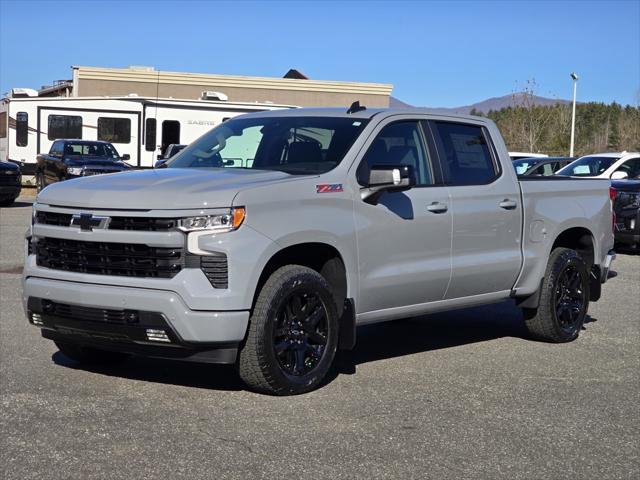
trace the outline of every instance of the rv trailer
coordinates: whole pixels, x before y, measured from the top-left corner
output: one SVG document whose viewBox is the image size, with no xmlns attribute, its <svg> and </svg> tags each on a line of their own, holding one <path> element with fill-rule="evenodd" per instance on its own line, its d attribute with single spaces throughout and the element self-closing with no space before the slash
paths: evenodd
<svg viewBox="0 0 640 480">
<path fill-rule="evenodd" d="M 21 164 L 24 178 L 28 179 L 35 174 L 36 158 L 38 154 L 48 152 L 54 140 L 61 138 L 108 141 L 113 144 L 120 154 L 130 154 L 130 165 L 140 167 L 152 167 L 170 144 L 188 144 L 215 126 L 232 117 L 245 113 L 295 107 L 268 103 L 237 103 L 209 100 L 182 100 L 167 98 L 127 96 L 123 97 L 45 97 L 3 98 L 0 102 L 0 160 Z"/>
</svg>

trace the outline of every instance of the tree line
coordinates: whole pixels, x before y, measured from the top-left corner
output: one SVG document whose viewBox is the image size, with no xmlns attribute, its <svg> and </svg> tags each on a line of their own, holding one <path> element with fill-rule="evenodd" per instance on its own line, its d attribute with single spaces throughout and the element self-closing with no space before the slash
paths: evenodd
<svg viewBox="0 0 640 480">
<path fill-rule="evenodd" d="M 485 116 L 494 121 L 500 130 L 510 151 L 522 151 L 536 153 L 544 153 L 554 156 L 568 156 L 570 148 L 571 113 L 572 105 L 557 103 L 551 106 L 536 105 L 534 95 L 519 94 L 516 103 L 512 106 L 484 113 L 473 109 L 470 114 Z M 576 126 L 574 150 L 575 156 L 612 151 L 640 151 L 640 108 L 629 105 L 625 106 L 615 103 L 608 104 L 593 102 L 576 104 Z"/>
</svg>

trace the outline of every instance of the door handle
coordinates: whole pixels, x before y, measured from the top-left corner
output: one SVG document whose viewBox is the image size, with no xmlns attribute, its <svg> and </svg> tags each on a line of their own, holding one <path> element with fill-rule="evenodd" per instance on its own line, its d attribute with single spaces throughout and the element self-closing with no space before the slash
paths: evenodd
<svg viewBox="0 0 640 480">
<path fill-rule="evenodd" d="M 445 213 L 448 209 L 447 205 L 442 203 L 436 202 L 432 202 L 431 204 L 427 206 L 427 210 L 433 213 Z"/>
<path fill-rule="evenodd" d="M 514 201 L 508 199 L 504 199 L 503 201 L 499 203 L 500 207 L 506 210 L 512 210 L 517 208 L 517 203 Z"/>
</svg>

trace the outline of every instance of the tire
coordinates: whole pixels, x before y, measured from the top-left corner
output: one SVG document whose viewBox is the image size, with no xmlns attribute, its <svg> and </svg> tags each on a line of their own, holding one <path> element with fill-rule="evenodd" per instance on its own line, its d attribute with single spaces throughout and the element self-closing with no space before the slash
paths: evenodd
<svg viewBox="0 0 640 480">
<path fill-rule="evenodd" d="M 37 172 L 36 177 L 36 191 L 39 192 L 45 187 L 44 182 L 44 174 L 41 172 Z"/>
<path fill-rule="evenodd" d="M 339 327 L 336 306 L 329 284 L 320 274 L 309 268 L 297 265 L 288 265 L 278 269 L 269 277 L 260 292 L 251 316 L 246 341 L 239 353 L 238 368 L 240 377 L 251 390 L 274 395 L 293 395 L 308 392 L 319 386 L 331 368 L 337 348 Z"/>
<path fill-rule="evenodd" d="M 571 342 L 577 338 L 582 327 L 587 313 L 589 301 L 589 272 L 586 264 L 576 251 L 566 248 L 556 248 L 551 253 L 546 270 L 539 302 L 538 308 L 531 309 L 527 308 L 523 309 L 525 324 L 529 332 L 535 339 L 555 343 Z"/>
<path fill-rule="evenodd" d="M 0 207 L 6 207 L 11 206 L 15 201 L 15 197 L 14 199 L 10 199 L 0 200 Z"/>
<path fill-rule="evenodd" d="M 112 364 L 119 363 L 127 359 L 131 355 L 124 353 L 107 351 L 79 345 L 59 342 L 54 342 L 60 351 L 60 352 L 70 359 L 83 364 Z"/>
</svg>

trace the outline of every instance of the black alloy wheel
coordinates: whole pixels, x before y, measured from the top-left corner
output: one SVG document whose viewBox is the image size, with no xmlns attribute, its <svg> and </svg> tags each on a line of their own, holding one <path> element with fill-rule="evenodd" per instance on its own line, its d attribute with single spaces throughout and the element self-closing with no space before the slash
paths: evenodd
<svg viewBox="0 0 640 480">
<path fill-rule="evenodd" d="M 306 375 L 314 369 L 321 361 L 325 355 L 328 335 L 327 309 L 317 294 L 307 289 L 303 288 L 290 294 L 281 302 L 275 321 L 275 327 L 273 333 L 273 344 L 276 357 L 282 370 L 289 375 L 296 376 Z"/>
<path fill-rule="evenodd" d="M 568 264 L 558 278 L 554 297 L 555 311 L 556 318 L 561 328 L 568 333 L 575 331 L 577 324 L 582 322 L 584 316 L 583 312 L 586 298 L 585 287 L 583 283 L 583 276 L 576 266 L 572 264 Z"/>
</svg>

